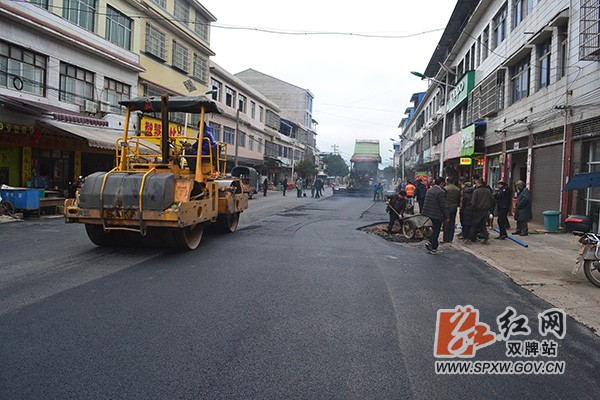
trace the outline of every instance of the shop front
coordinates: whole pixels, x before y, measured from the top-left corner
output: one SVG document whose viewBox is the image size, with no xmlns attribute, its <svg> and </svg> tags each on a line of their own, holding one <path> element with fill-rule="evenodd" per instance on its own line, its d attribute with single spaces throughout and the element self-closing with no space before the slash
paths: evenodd
<svg viewBox="0 0 600 400">
<path fill-rule="evenodd" d="M 447 138 L 445 144 L 445 168 L 446 176 L 455 177 L 464 177 L 468 179 L 475 173 L 483 177 L 484 159 L 483 153 L 484 151 L 484 139 L 486 127 L 486 123 L 474 123 Z"/>
</svg>

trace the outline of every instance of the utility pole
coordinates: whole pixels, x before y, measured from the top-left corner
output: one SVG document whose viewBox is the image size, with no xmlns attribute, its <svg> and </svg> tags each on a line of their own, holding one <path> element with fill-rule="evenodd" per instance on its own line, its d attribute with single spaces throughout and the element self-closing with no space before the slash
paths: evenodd
<svg viewBox="0 0 600 400">
<path fill-rule="evenodd" d="M 331 146 L 333 149 L 333 154 L 336 155 L 338 154 L 338 150 L 339 146 L 336 144 L 335 144 Z"/>
</svg>

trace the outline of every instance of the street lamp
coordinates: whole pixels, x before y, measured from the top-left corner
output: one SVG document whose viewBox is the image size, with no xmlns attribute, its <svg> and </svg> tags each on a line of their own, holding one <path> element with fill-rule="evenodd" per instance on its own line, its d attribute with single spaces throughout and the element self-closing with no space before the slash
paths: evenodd
<svg viewBox="0 0 600 400">
<path fill-rule="evenodd" d="M 446 78 L 445 82 L 442 82 L 418 72 L 412 71 L 411 70 L 411 74 L 421 78 L 422 80 L 426 79 L 434 82 L 440 85 L 444 85 L 444 98 L 445 96 L 444 104 L 444 108 L 442 128 L 442 133 L 441 148 L 440 157 L 439 176 L 442 177 L 443 175 L 443 168 L 445 152 L 446 121 L 447 117 L 448 88 L 449 86 L 454 88 L 456 86 L 448 84 L 450 69 L 440 63 L 440 64 L 446 72 Z"/>
</svg>

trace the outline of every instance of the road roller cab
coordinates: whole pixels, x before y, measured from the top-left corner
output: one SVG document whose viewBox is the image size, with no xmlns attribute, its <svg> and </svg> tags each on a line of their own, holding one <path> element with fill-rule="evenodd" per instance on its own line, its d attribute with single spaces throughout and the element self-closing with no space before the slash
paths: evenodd
<svg viewBox="0 0 600 400">
<path fill-rule="evenodd" d="M 206 227 L 212 226 L 223 232 L 234 232 L 237 228 L 240 213 L 248 207 L 248 197 L 239 178 L 226 177 L 227 147 L 225 143 L 215 141 L 205 127 L 205 114 L 220 112 L 215 103 L 203 96 L 195 97 L 163 97 L 138 98 L 120 102 L 127 110 L 123 137 L 116 141 L 116 167 L 109 171 L 93 173 L 86 178 L 76 198 L 67 200 L 65 204 L 65 221 L 84 223 L 90 240 L 99 246 L 133 246 L 138 245 L 194 249 L 199 245 Z M 131 118 L 138 113 L 161 113 L 162 131 L 171 133 L 152 137 L 140 130 L 130 136 L 129 127 Z M 186 131 L 172 133 L 169 129 L 168 115 L 173 112 L 200 113 L 198 128 L 188 135 Z"/>
</svg>

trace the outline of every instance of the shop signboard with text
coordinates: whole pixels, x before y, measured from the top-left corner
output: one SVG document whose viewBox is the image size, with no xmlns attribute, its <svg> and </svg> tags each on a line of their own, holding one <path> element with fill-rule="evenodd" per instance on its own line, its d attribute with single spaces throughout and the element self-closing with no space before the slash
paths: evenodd
<svg viewBox="0 0 600 400">
<path fill-rule="evenodd" d="M 162 124 L 160 119 L 150 117 L 146 116 L 142 116 L 140 125 L 141 129 L 141 135 L 149 137 L 156 137 L 158 143 L 158 138 L 162 136 Z M 173 138 L 176 137 L 180 137 L 183 139 L 186 137 L 192 137 L 192 129 L 188 126 L 185 130 L 183 125 L 177 123 L 169 122 L 169 137 Z"/>
<path fill-rule="evenodd" d="M 474 87 L 475 81 L 475 71 L 468 71 L 465 75 L 456 85 L 450 92 L 448 98 L 448 110 L 446 111 L 451 111 L 457 106 L 465 100 Z"/>
<path fill-rule="evenodd" d="M 469 157 L 476 153 L 482 153 L 484 149 L 485 124 L 472 124 L 461 130 L 460 134 L 460 157 Z"/>
<path fill-rule="evenodd" d="M 445 142 L 444 159 L 448 160 L 460 157 L 461 155 L 461 132 L 458 132 L 446 138 Z"/>
</svg>

